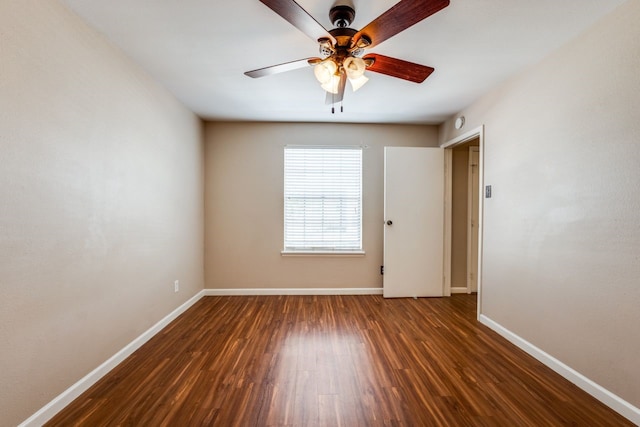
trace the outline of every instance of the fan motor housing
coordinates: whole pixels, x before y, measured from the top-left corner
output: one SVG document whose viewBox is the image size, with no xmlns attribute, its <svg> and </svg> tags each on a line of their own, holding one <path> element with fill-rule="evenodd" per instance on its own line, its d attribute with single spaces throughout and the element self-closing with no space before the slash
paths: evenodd
<svg viewBox="0 0 640 427">
<path fill-rule="evenodd" d="M 330 34 L 336 39 L 337 43 L 336 47 L 346 47 L 350 46 L 351 40 L 353 36 L 358 32 L 351 28 L 336 28 L 329 31 Z"/>
<path fill-rule="evenodd" d="M 353 21 L 355 17 L 355 11 L 352 7 L 345 5 L 338 5 L 331 8 L 329 15 L 331 21 L 334 26 L 338 28 L 346 28 L 350 26 Z"/>
</svg>

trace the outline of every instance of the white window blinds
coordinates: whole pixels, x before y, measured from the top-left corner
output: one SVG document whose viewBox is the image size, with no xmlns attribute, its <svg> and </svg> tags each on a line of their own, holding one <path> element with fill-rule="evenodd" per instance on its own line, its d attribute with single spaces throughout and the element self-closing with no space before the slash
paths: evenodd
<svg viewBox="0 0 640 427">
<path fill-rule="evenodd" d="M 362 149 L 358 147 L 338 147 L 286 146 L 284 152 L 284 251 L 341 251 L 345 252 L 362 250 Z"/>
</svg>

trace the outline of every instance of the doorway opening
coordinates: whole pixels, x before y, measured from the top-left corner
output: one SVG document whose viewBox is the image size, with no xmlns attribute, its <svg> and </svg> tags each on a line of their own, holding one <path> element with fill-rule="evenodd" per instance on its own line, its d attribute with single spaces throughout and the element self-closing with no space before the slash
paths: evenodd
<svg viewBox="0 0 640 427">
<path fill-rule="evenodd" d="M 483 179 L 483 127 L 480 127 L 442 145 L 445 151 L 445 295 L 460 293 L 470 293 L 477 294 L 478 304 L 478 317 L 481 313 L 482 245 Z"/>
</svg>

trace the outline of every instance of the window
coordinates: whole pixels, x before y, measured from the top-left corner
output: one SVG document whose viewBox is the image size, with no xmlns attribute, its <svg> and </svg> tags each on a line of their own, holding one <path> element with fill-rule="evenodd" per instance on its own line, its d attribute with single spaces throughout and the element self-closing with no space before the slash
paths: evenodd
<svg viewBox="0 0 640 427">
<path fill-rule="evenodd" d="M 361 147 L 319 146 L 286 146 L 284 152 L 284 252 L 313 252 L 350 253 L 362 251 L 362 151 Z"/>
</svg>

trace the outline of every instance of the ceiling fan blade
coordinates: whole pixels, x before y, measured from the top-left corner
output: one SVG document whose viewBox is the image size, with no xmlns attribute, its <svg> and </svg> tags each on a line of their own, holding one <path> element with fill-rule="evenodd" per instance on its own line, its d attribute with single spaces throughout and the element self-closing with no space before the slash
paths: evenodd
<svg viewBox="0 0 640 427">
<path fill-rule="evenodd" d="M 253 78 L 257 78 L 271 75 L 307 67 L 311 66 L 315 61 L 321 61 L 321 58 L 308 58 L 285 63 L 262 68 L 250 71 L 243 73 L 248 76 Z"/>
<path fill-rule="evenodd" d="M 295 27 L 314 40 L 317 41 L 322 38 L 329 39 L 335 45 L 336 39 L 319 23 L 305 10 L 297 3 L 293 0 L 259 0 Z"/>
<path fill-rule="evenodd" d="M 449 5 L 449 0 L 402 0 L 371 22 L 356 34 L 353 38 L 354 45 L 363 35 L 372 42 L 366 47 L 372 47 L 384 41 L 441 10 Z"/>
<path fill-rule="evenodd" d="M 342 72 L 340 76 L 340 80 L 338 84 L 338 93 L 334 94 L 329 92 L 326 93 L 325 103 L 328 105 L 339 103 L 343 101 L 346 86 L 347 78 L 346 73 Z"/>
<path fill-rule="evenodd" d="M 370 59 L 374 60 L 373 64 L 367 67 L 367 70 L 418 83 L 422 83 L 434 70 L 434 68 L 406 61 L 378 54 L 369 54 L 363 57 L 364 60 Z"/>
</svg>

